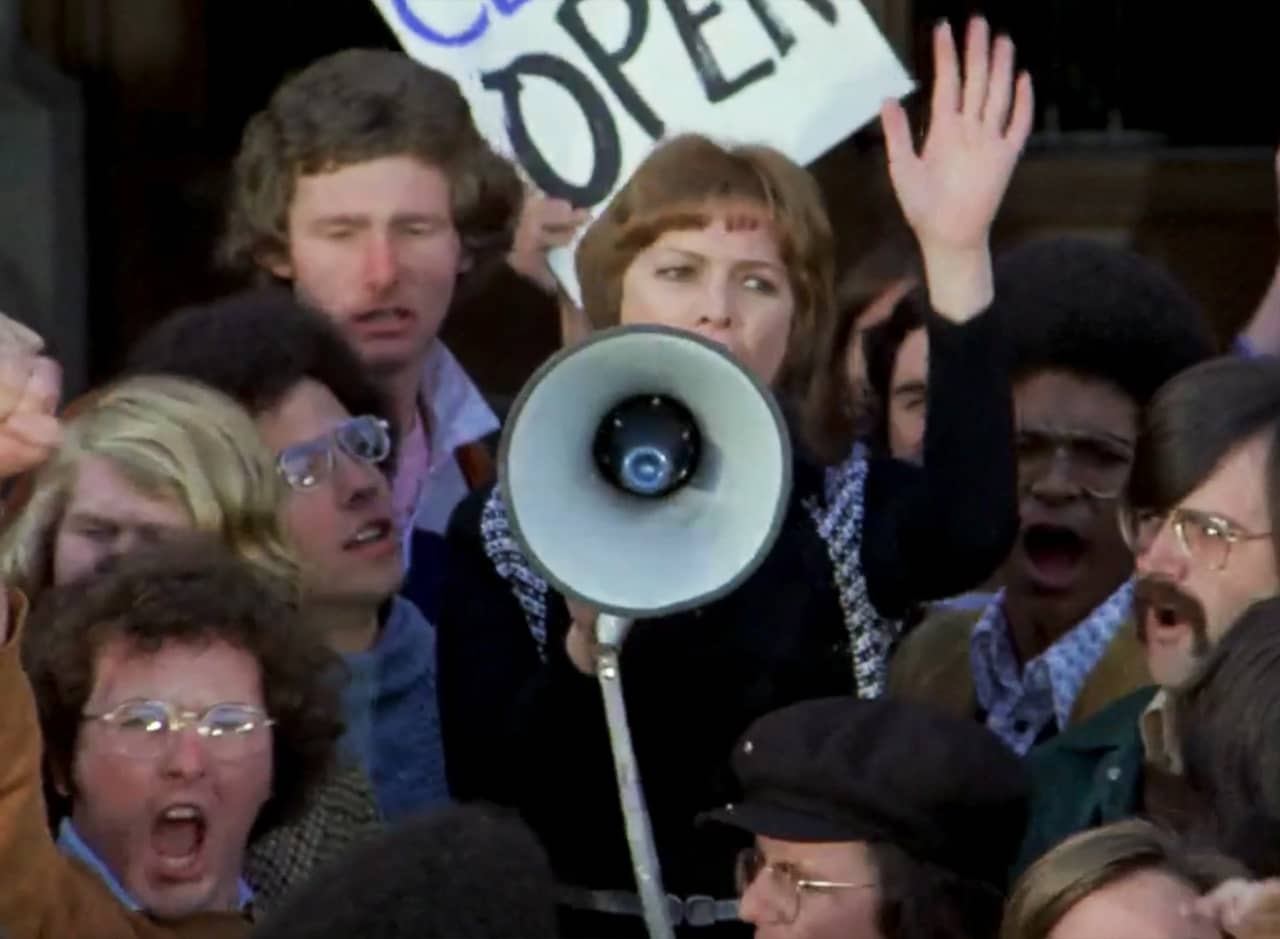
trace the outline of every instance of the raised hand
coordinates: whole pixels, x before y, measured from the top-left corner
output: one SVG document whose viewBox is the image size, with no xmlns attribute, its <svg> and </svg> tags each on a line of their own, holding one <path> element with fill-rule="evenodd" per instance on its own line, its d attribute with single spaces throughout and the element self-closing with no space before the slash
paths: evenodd
<svg viewBox="0 0 1280 939">
<path fill-rule="evenodd" d="M 0 479 L 6 479 L 34 468 L 44 462 L 57 446 L 61 436 L 60 425 L 55 415 L 61 387 L 61 372 L 53 360 L 40 355 L 43 344 L 39 337 L 20 324 L 0 314 Z"/>
<path fill-rule="evenodd" d="M 1014 80 L 1014 44 L 1004 35 L 991 44 L 986 20 L 975 17 L 969 24 L 965 53 L 965 75 L 961 80 L 957 50 L 948 23 L 940 23 L 934 34 L 935 77 L 929 130 L 920 153 L 916 153 L 906 112 L 897 101 L 886 101 L 881 112 L 891 178 L 903 213 L 920 242 L 932 297 L 937 289 L 943 301 L 933 304 L 944 315 L 963 320 L 979 310 L 966 310 L 990 284 L 964 282 L 985 279 L 979 268 L 989 268 L 989 231 L 1033 123 L 1032 80 L 1025 72 Z"/>
<path fill-rule="evenodd" d="M 897 101 L 887 101 L 881 111 L 891 176 L 902 210 L 923 243 L 936 243 L 956 248 L 973 248 L 984 243 L 1032 125 L 1033 107 L 1031 78 L 1024 72 L 1014 81 L 1014 44 L 1003 35 L 991 46 L 986 21 L 976 16 L 969 24 L 965 53 L 965 74 L 962 82 L 951 28 L 943 21 L 934 33 L 935 77 L 929 130 L 920 154 L 915 153 L 906 113 Z"/>
</svg>

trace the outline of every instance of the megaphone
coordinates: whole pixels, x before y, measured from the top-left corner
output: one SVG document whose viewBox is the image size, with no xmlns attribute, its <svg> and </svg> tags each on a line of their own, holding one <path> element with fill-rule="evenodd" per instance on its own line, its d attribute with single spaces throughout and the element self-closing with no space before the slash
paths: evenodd
<svg viewBox="0 0 1280 939">
<path fill-rule="evenodd" d="M 731 591 L 754 572 L 772 548 L 786 513 L 791 489 L 791 446 L 779 407 L 768 389 L 717 345 L 692 334 L 658 326 L 630 326 L 605 331 L 552 357 L 523 388 L 508 417 L 499 452 L 501 489 L 513 533 L 530 563 L 561 593 L 603 611 L 595 625 L 595 670 L 602 690 L 628 844 L 650 939 L 672 939 L 672 924 L 631 741 L 621 683 L 620 650 L 633 619 L 670 614 L 701 606 Z"/>
<path fill-rule="evenodd" d="M 692 334 L 658 326 L 628 326 L 605 331 L 552 357 L 532 378 L 514 402 L 500 447 L 500 485 L 515 537 L 532 565 L 563 594 L 628 620 L 665 615 L 701 606 L 731 591 L 753 573 L 773 545 L 786 513 L 791 485 L 791 446 L 785 423 L 771 392 L 718 345 Z"/>
</svg>

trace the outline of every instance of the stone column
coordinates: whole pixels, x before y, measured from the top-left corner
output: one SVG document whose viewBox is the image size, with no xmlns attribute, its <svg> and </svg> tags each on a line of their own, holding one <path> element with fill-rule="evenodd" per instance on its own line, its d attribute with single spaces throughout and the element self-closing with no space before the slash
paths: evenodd
<svg viewBox="0 0 1280 939">
<path fill-rule="evenodd" d="M 24 48 L 21 39 L 20 0 L 0 0 L 0 143 L 0 309 L 41 333 L 63 368 L 66 394 L 81 392 L 87 380 L 87 328 L 83 112 L 77 85 Z"/>
</svg>

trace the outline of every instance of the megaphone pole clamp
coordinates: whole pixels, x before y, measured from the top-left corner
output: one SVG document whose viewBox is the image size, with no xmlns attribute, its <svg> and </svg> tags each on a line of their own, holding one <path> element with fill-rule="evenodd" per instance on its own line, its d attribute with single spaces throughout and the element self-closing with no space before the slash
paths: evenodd
<svg viewBox="0 0 1280 939">
<path fill-rule="evenodd" d="M 664 889 L 649 816 L 639 776 L 625 707 L 619 658 L 623 641 L 632 624 L 630 620 L 608 614 L 600 614 L 595 625 L 595 667 L 604 702 L 627 839 L 648 933 L 651 939 L 675 939 L 667 899 Z"/>
</svg>

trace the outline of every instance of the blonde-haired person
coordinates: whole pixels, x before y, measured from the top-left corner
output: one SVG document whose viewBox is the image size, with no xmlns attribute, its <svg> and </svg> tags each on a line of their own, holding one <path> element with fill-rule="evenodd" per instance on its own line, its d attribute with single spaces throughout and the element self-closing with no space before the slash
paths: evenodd
<svg viewBox="0 0 1280 939">
<path fill-rule="evenodd" d="M 22 591 L 33 605 L 48 589 L 91 576 L 114 558 L 174 534 L 196 531 L 221 539 L 238 556 L 266 569 L 297 590 L 299 570 L 281 524 L 280 507 L 284 485 L 248 414 L 226 396 L 199 383 L 174 377 L 146 375 L 126 379 L 77 399 L 62 415 L 60 442 L 29 478 L 25 497 L 0 534 L 0 582 Z M 254 910 L 261 915 L 314 870 L 338 856 L 378 821 L 370 785 L 361 772 L 344 768 L 318 789 L 300 817 L 256 835 L 245 858 L 245 876 L 254 891 Z"/>
<path fill-rule="evenodd" d="M 1199 897 L 1244 874 L 1240 865 L 1220 855 L 1194 852 L 1169 833 L 1144 820 L 1129 820 L 1072 836 L 1043 857 L 1024 873 L 1012 889 L 1006 907 L 999 939 L 1093 939 L 1120 935 L 1128 939 L 1220 939 L 1216 912 L 1199 903 Z"/>
<path fill-rule="evenodd" d="M 248 415 L 226 396 L 197 383 L 169 376 L 140 376 L 119 382 L 74 403 L 64 418 L 62 444 L 29 481 L 29 491 L 0 534 L 0 577 L 35 601 L 43 590 L 84 576 L 110 557 L 162 536 L 167 529 L 194 530 L 217 536 L 241 556 L 296 584 L 297 566 L 278 517 L 284 486 Z"/>
<path fill-rule="evenodd" d="M 740 734 L 760 715 L 810 697 L 883 694 L 887 659 L 905 611 L 921 600 L 957 593 L 983 580 L 1007 553 L 1016 524 L 1009 385 L 990 269 L 989 229 L 1031 124 L 1030 80 L 1014 78 L 1012 44 L 976 19 L 970 27 L 965 81 L 949 27 L 935 34 L 938 80 L 932 124 L 922 153 L 916 153 L 902 108 L 890 103 L 883 114 L 895 191 L 922 247 L 931 304 L 932 394 L 940 397 L 925 468 L 859 455 L 827 468 L 820 456 L 796 447 L 792 491 L 775 545 L 757 570 L 728 595 L 695 612 L 638 623 L 624 649 L 630 725 L 668 890 L 690 901 L 676 909 L 678 926 L 710 939 L 731 926 L 733 846 L 694 825 L 699 810 L 726 801 L 727 758 Z M 453 796 L 517 806 L 536 828 L 569 892 L 566 935 L 631 935 L 643 930 L 618 804 L 592 653 L 593 614 L 568 606 L 519 553 L 499 488 L 464 499 L 451 521 L 438 634 L 439 689 L 446 767 Z M 724 145 L 700 135 L 683 135 L 657 146 L 589 230 L 576 256 L 586 319 L 595 330 L 615 325 L 658 325 L 702 336 L 723 348 L 793 410 L 804 411 L 834 320 L 832 231 L 815 179 L 801 167 L 768 147 Z M 589 520 L 565 514 L 566 537 Z"/>
</svg>

